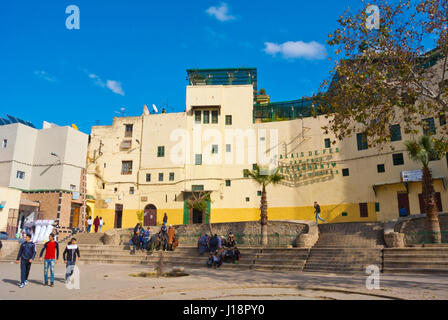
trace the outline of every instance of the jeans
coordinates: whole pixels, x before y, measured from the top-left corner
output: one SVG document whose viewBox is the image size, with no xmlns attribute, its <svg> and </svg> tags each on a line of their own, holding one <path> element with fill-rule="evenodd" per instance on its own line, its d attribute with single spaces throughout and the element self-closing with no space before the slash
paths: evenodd
<svg viewBox="0 0 448 320">
<path fill-rule="evenodd" d="M 320 217 L 320 213 L 316 213 L 316 224 L 318 224 L 318 220 L 320 220 L 324 222 L 326 221 Z"/>
<path fill-rule="evenodd" d="M 101 234 L 102 230 L 102 225 L 100 225 L 99 227 L 99 231 Z"/>
<path fill-rule="evenodd" d="M 88 233 L 90 233 L 91 227 L 93 225 L 88 225 L 87 230 Z"/>
<path fill-rule="evenodd" d="M 29 261 L 22 258 L 21 261 L 21 283 L 24 283 L 27 279 L 28 281 L 29 271 L 30 273 L 31 264 Z"/>
<path fill-rule="evenodd" d="M 73 273 L 74 269 L 74 267 L 76 262 L 74 261 L 67 261 L 66 268 L 66 274 L 65 276 L 66 282 Z"/>
<path fill-rule="evenodd" d="M 50 267 L 50 283 L 54 283 L 54 275 L 55 263 L 55 259 L 45 259 L 44 262 L 44 279 L 45 283 L 48 283 L 48 270 Z"/>
</svg>

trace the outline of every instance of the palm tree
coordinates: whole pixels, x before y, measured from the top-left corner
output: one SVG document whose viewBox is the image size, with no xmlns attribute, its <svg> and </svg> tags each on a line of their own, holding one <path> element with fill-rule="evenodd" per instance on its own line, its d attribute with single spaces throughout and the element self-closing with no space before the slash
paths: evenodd
<svg viewBox="0 0 448 320">
<path fill-rule="evenodd" d="M 268 244 L 267 221 L 268 221 L 267 210 L 267 196 L 266 187 L 272 183 L 273 185 L 277 184 L 283 180 L 283 176 L 279 173 L 279 169 L 272 173 L 264 174 L 266 172 L 260 172 L 260 167 L 256 164 L 254 170 L 250 170 L 246 169 L 244 171 L 245 175 L 252 179 L 262 186 L 261 202 L 260 207 L 261 215 L 260 213 L 261 235 L 261 244 L 265 246 Z"/>
<path fill-rule="evenodd" d="M 432 138 L 426 135 L 422 135 L 417 141 L 406 141 L 405 145 L 410 158 L 413 160 L 422 164 L 422 194 L 424 206 L 424 212 L 427 216 L 426 226 L 429 236 L 428 240 L 432 243 L 441 243 L 441 238 L 440 227 L 438 217 L 438 211 L 436 206 L 432 174 L 429 165 L 430 161 L 440 159 L 443 153 L 448 150 L 448 144 L 445 140 Z"/>
</svg>

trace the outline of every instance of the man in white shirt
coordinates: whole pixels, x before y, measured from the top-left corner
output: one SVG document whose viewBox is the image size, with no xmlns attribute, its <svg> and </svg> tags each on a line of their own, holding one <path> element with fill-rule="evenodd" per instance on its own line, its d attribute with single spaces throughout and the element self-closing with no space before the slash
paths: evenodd
<svg viewBox="0 0 448 320">
<path fill-rule="evenodd" d="M 89 217 L 88 222 L 87 232 L 90 233 L 91 228 L 93 223 L 93 221 L 92 217 Z"/>
<path fill-rule="evenodd" d="M 100 217 L 99 224 L 100 222 L 99 227 L 99 232 L 101 233 L 102 232 L 102 228 L 104 223 L 102 217 Z"/>
</svg>

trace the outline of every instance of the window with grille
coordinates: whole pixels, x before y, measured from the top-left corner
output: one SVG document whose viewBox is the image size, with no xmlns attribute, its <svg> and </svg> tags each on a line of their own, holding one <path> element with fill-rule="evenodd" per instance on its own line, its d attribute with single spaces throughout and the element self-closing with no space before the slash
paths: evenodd
<svg viewBox="0 0 448 320">
<path fill-rule="evenodd" d="M 200 124 L 201 122 L 201 111 L 195 111 L 195 122 L 196 124 Z"/>
<path fill-rule="evenodd" d="M 131 161 L 122 161 L 122 175 L 128 175 L 132 174 L 132 166 L 133 162 Z"/>
<path fill-rule="evenodd" d="M 394 154 L 392 155 L 393 161 L 393 165 L 397 166 L 400 165 L 404 165 L 404 158 L 403 153 L 398 153 L 400 154 Z"/>
<path fill-rule="evenodd" d="M 125 137 L 132 137 L 133 129 L 133 125 L 131 124 L 126 124 L 125 127 Z"/>
<path fill-rule="evenodd" d="M 331 140 L 328 138 L 327 137 L 324 141 L 325 148 L 331 148 Z"/>
<path fill-rule="evenodd" d="M 165 153 L 165 147 L 163 146 L 159 146 L 158 148 L 157 157 L 164 157 Z"/>
<path fill-rule="evenodd" d="M 359 151 L 368 149 L 368 146 L 367 133 L 358 133 L 357 136 L 357 146 Z"/>
<path fill-rule="evenodd" d="M 146 174 L 146 182 L 151 182 L 151 174 Z"/>
<path fill-rule="evenodd" d="M 212 145 L 212 154 L 217 154 L 218 152 L 218 145 Z"/>
<path fill-rule="evenodd" d="M 215 110 L 213 111 L 212 112 L 212 124 L 217 124 L 218 122 L 218 112 L 219 111 Z"/>
<path fill-rule="evenodd" d="M 159 181 L 163 181 L 163 173 L 159 173 Z"/>
<path fill-rule="evenodd" d="M 210 122 L 210 111 L 207 110 L 203 112 L 203 123 L 205 124 L 209 124 Z"/>
<path fill-rule="evenodd" d="M 195 165 L 201 165 L 202 163 L 202 154 L 196 154 L 195 157 Z"/>
<path fill-rule="evenodd" d="M 226 125 L 232 125 L 232 116 L 230 115 L 226 115 L 225 122 Z"/>
<path fill-rule="evenodd" d="M 428 118 L 423 120 L 423 133 L 426 135 L 435 135 L 436 133 L 434 118 Z"/>
<path fill-rule="evenodd" d="M 172 171 L 169 175 L 169 181 L 174 181 L 174 174 Z"/>
<path fill-rule="evenodd" d="M 401 141 L 402 139 L 401 133 L 401 129 L 400 125 L 396 124 L 398 125 L 394 125 L 390 126 L 391 141 Z"/>
</svg>

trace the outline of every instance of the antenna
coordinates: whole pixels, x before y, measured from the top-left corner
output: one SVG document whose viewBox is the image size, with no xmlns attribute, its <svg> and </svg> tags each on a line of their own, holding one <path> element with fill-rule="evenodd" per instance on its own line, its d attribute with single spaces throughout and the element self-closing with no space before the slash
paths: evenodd
<svg viewBox="0 0 448 320">
<path fill-rule="evenodd" d="M 115 113 L 121 115 L 119 116 L 124 117 L 126 112 L 124 111 L 127 110 L 123 107 L 119 109 L 121 110 L 119 111 L 115 111 Z"/>
</svg>

